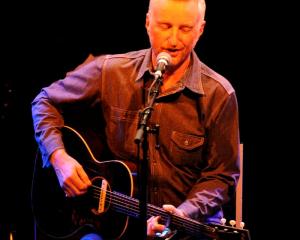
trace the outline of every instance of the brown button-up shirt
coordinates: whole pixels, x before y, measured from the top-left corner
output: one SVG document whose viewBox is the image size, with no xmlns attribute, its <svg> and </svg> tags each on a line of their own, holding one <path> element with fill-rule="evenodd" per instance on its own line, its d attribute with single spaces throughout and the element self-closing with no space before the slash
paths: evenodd
<svg viewBox="0 0 300 240">
<path fill-rule="evenodd" d="M 148 154 L 149 176 L 148 186 L 149 192 L 149 202 L 155 205 L 160 206 L 165 203 L 173 204 L 181 209 L 192 218 L 204 221 L 213 221 L 213 217 L 221 218 L 222 214 L 221 206 L 228 201 L 230 192 L 234 189 L 239 175 L 238 155 L 239 139 L 238 116 L 238 109 L 235 91 L 228 81 L 201 62 L 193 51 L 191 64 L 179 84 L 158 95 L 148 123 L 150 127 L 159 124 L 159 135 L 148 134 L 149 150 Z M 151 82 L 151 48 L 123 54 L 106 55 L 91 57 L 73 71 L 69 72 L 64 79 L 55 82 L 41 91 L 32 103 L 32 111 L 34 123 L 35 136 L 42 153 L 44 165 L 49 166 L 49 157 L 54 150 L 64 148 L 59 129 L 65 124 L 63 114 L 76 106 L 77 109 L 91 107 L 99 103 L 101 107 L 100 113 L 102 121 L 98 123 L 103 125 L 106 143 L 114 158 L 134 162 L 137 154 L 135 140 L 139 117 L 139 111 L 145 107 L 148 88 Z"/>
</svg>

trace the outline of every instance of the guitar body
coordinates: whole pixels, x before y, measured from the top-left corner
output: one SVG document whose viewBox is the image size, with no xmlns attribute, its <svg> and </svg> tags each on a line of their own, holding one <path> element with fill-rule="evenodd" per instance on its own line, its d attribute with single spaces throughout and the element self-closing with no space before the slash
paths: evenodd
<svg viewBox="0 0 300 240">
<path fill-rule="evenodd" d="M 93 189 L 88 191 L 85 195 L 73 198 L 67 198 L 60 186 L 53 168 L 41 168 L 42 160 L 36 160 L 32 188 L 32 206 L 36 224 L 40 232 L 51 239 L 77 239 L 84 234 L 91 231 L 98 232 L 106 239 L 119 239 L 124 233 L 128 223 L 128 216 L 111 210 L 110 205 L 109 196 L 105 196 L 108 200 L 105 203 L 104 211 L 98 212 L 100 194 L 100 190 L 104 180 L 107 182 L 107 192 L 116 192 L 131 196 L 133 191 L 133 180 L 129 169 L 123 162 L 116 160 L 104 161 L 100 162 L 94 157 L 88 145 L 79 133 L 75 130 L 69 127 L 63 127 L 63 139 L 66 150 L 70 155 L 81 163 L 92 182 Z"/>
</svg>

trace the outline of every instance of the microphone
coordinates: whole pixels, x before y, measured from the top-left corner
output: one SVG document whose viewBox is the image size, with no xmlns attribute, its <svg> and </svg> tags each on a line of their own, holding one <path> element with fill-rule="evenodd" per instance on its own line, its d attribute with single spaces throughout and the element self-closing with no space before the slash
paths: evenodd
<svg viewBox="0 0 300 240">
<path fill-rule="evenodd" d="M 165 72 L 166 68 L 169 64 L 171 60 L 171 55 L 165 52 L 162 52 L 157 55 L 157 63 L 154 74 L 155 78 L 156 79 L 161 78 L 163 73 Z"/>
</svg>

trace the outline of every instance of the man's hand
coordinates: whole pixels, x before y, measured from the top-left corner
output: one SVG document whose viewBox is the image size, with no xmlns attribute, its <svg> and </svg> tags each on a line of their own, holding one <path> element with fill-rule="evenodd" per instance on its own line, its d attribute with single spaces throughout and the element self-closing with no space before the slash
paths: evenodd
<svg viewBox="0 0 300 240">
<path fill-rule="evenodd" d="M 91 187 L 91 182 L 88 177 L 83 168 L 76 160 L 66 153 L 65 149 L 59 149 L 55 151 L 51 156 L 50 161 L 55 171 L 61 187 L 65 192 L 67 197 L 71 197 L 84 194 L 87 190 L 90 185 Z"/>
<path fill-rule="evenodd" d="M 160 216 L 151 216 L 147 221 L 147 235 L 152 237 L 157 236 L 161 234 L 165 231 L 167 230 L 168 226 L 167 226 L 160 223 L 159 224 Z M 163 209 L 170 213 L 174 215 L 179 215 L 177 216 L 185 217 L 185 215 L 183 211 L 179 209 L 178 209 L 174 206 L 169 204 L 165 204 L 164 206 L 163 204 Z"/>
</svg>

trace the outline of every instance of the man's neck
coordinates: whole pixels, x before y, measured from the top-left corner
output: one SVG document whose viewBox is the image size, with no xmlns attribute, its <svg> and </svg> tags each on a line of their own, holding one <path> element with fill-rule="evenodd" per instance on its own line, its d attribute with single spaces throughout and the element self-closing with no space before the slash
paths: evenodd
<svg viewBox="0 0 300 240">
<path fill-rule="evenodd" d="M 190 58 L 184 62 L 181 66 L 173 71 L 166 71 L 163 78 L 163 84 L 161 88 L 162 92 L 163 92 L 175 86 L 182 78 L 189 66 L 190 62 Z"/>
</svg>

